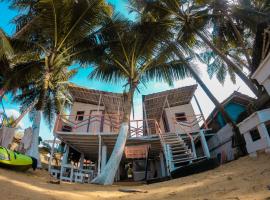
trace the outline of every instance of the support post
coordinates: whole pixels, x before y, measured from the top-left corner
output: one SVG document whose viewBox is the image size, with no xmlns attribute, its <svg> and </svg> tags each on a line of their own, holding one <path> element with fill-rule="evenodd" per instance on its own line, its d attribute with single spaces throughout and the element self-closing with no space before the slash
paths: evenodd
<svg viewBox="0 0 270 200">
<path fill-rule="evenodd" d="M 107 161 L 107 146 L 106 145 L 102 145 L 102 149 L 101 164 L 101 172 L 102 172 L 106 165 Z"/>
<path fill-rule="evenodd" d="M 50 172 L 51 172 L 52 162 L 54 154 L 54 150 L 55 146 L 56 137 L 54 134 L 54 137 L 51 150 L 50 155 L 49 163 L 48 170 Z"/>
<path fill-rule="evenodd" d="M 146 159 L 145 172 L 145 181 L 149 180 L 148 179 L 148 170 L 149 166 L 148 168 L 149 164 L 149 157 L 150 149 L 148 146 L 147 156 L 146 154 Z"/>
<path fill-rule="evenodd" d="M 60 179 L 61 181 L 63 178 L 64 168 L 65 170 L 64 165 L 66 165 L 67 164 L 69 152 L 69 146 L 66 144 L 65 143 L 64 153 L 61 164 Z"/>
<path fill-rule="evenodd" d="M 207 142 L 205 137 L 203 129 L 202 131 L 201 129 L 199 133 L 202 146 L 204 153 L 204 155 L 208 158 L 210 158 L 210 154 Z"/>
<path fill-rule="evenodd" d="M 144 102 L 143 103 L 143 110 L 145 118 L 145 121 L 147 122 L 145 122 L 147 130 L 147 135 L 150 135 L 150 131 L 148 121 L 146 110 Z M 156 134 L 155 132 L 154 134 Z"/>
<path fill-rule="evenodd" d="M 63 156 L 62 163 L 63 164 L 67 164 L 68 160 L 69 151 L 69 147 L 66 143 L 65 147 L 65 151 L 63 152 L 65 152 Z"/>
<path fill-rule="evenodd" d="M 166 172 L 164 162 L 164 156 L 162 152 L 160 152 L 160 157 L 159 155 L 160 159 L 160 164 L 161 172 L 161 176 L 164 177 L 166 176 Z"/>
<path fill-rule="evenodd" d="M 165 144 L 166 146 L 166 156 L 167 160 L 166 158 L 167 166 L 167 172 L 169 176 L 170 174 L 170 172 L 173 171 L 174 167 L 173 165 L 172 167 L 172 155 L 170 150 L 168 149 L 170 149 L 169 144 Z"/>
<path fill-rule="evenodd" d="M 96 117 L 98 117 L 100 121 L 99 127 L 100 128 L 96 127 L 96 122 L 94 125 L 94 130 L 98 131 L 98 132 L 100 136 L 100 130 L 101 132 L 100 127 L 102 115 L 101 117 L 99 113 L 100 109 L 100 106 L 102 98 L 102 96 L 100 93 L 98 106 L 97 110 L 98 116 Z M 99 128 L 99 132 L 98 130 Z"/>
<path fill-rule="evenodd" d="M 84 155 L 85 154 L 81 153 L 80 162 L 80 170 L 83 170 L 84 164 Z"/>
<path fill-rule="evenodd" d="M 102 139 L 100 133 L 98 136 L 99 141 L 99 145 L 98 148 L 99 146 L 98 153 L 98 176 L 101 172 L 101 157 L 102 145 L 101 147 L 102 143 Z"/>
<path fill-rule="evenodd" d="M 204 122 L 204 125 L 206 129 L 208 128 L 205 118 L 200 105 L 198 100 L 195 94 L 194 97 L 194 98 L 199 110 Z"/>
<path fill-rule="evenodd" d="M 191 139 L 191 144 L 193 156 L 195 158 L 197 158 L 196 149 L 193 137 L 191 135 L 190 141 Z"/>
<path fill-rule="evenodd" d="M 99 132 L 98 139 L 99 139 L 99 143 L 98 156 L 98 176 L 101 172 L 101 157 L 102 145 L 101 147 L 102 143 L 102 139 L 100 134 L 100 130 Z M 102 95 L 100 94 L 98 106 L 97 112 L 99 113 L 101 100 L 102 100 Z"/>
</svg>

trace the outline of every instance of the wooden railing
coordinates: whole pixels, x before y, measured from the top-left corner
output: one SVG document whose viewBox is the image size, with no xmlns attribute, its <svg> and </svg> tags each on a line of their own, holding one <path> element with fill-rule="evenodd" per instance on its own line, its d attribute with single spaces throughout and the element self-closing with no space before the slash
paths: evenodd
<svg viewBox="0 0 270 200">
<path fill-rule="evenodd" d="M 131 137 L 140 137 L 148 135 L 152 135 L 157 134 L 158 130 L 159 131 L 156 125 L 154 129 L 148 127 L 149 124 L 155 124 L 158 122 L 154 119 L 148 119 L 146 120 L 131 120 L 130 122 L 129 133 Z"/>
<path fill-rule="evenodd" d="M 121 117 L 120 115 L 114 114 L 95 114 L 91 115 L 58 115 L 57 119 L 56 120 L 54 132 L 78 132 L 96 134 L 103 132 L 117 133 L 120 127 Z M 78 120 L 81 116 L 82 120 Z"/>
<path fill-rule="evenodd" d="M 64 132 L 87 133 L 94 134 L 105 133 L 118 134 L 120 127 L 122 119 L 120 115 L 114 114 L 102 114 L 100 115 L 58 115 L 55 125 L 54 132 Z M 147 128 L 150 123 L 154 124 L 158 123 L 153 119 L 146 120 L 131 120 L 129 128 L 129 137 L 140 137 L 148 135 L 157 134 L 157 126 L 155 130 Z M 81 120 L 77 119 L 81 118 Z"/>
<path fill-rule="evenodd" d="M 202 125 L 204 129 L 208 129 L 207 123 L 202 115 L 192 115 L 190 116 L 185 116 L 173 117 L 172 120 L 174 124 L 174 131 L 177 132 L 182 131 L 180 132 L 188 133 L 195 132 L 199 132 L 200 128 L 200 123 L 203 122 L 203 125 Z"/>
</svg>

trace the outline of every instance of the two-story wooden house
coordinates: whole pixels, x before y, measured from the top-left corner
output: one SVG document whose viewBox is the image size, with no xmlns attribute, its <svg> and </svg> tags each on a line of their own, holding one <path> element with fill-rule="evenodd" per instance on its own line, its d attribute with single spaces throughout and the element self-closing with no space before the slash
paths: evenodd
<svg viewBox="0 0 270 200">
<path fill-rule="evenodd" d="M 200 138 L 204 144 L 205 156 L 209 158 L 209 153 L 203 132 L 199 125 L 202 120 L 201 115 L 195 115 L 194 110 L 191 104 L 191 100 L 197 87 L 196 85 L 185 87 L 143 96 L 143 119 L 136 120 L 132 119 L 130 122 L 129 133 L 123 158 L 116 176 L 116 180 L 123 180 L 131 178 L 136 181 L 152 178 L 159 178 L 169 176 L 171 172 L 180 167 L 201 159 L 197 157 L 194 142 Z M 73 97 L 73 104 L 69 115 L 59 115 L 56 121 L 54 132 L 56 138 L 57 138 L 66 144 L 65 153 L 63 157 L 60 175 L 62 180 L 85 182 L 85 176 L 88 182 L 102 171 L 112 151 L 116 141 L 123 113 L 123 95 L 118 93 L 105 92 L 86 88 L 74 85 L 70 85 L 70 91 Z M 80 164 L 76 166 L 68 158 L 71 149 L 81 154 L 81 159 Z M 91 168 L 86 169 L 87 163 L 91 163 Z"/>
</svg>

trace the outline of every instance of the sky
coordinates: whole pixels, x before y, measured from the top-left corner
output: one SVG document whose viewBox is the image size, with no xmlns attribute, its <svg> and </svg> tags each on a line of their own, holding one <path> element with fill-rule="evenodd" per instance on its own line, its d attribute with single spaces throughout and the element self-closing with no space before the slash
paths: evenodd
<svg viewBox="0 0 270 200">
<path fill-rule="evenodd" d="M 224 85 L 222 85 L 214 78 L 210 79 L 206 72 L 207 66 L 200 63 L 196 63 L 197 67 L 199 68 L 201 73 L 200 76 L 205 83 L 219 101 L 222 101 L 228 97 L 235 90 L 247 95 L 254 97 L 254 95 L 242 81 L 238 77 L 235 85 L 227 78 Z M 174 87 L 169 87 L 166 83 L 158 82 L 151 82 L 146 85 L 148 87 L 140 86 L 140 94 L 136 93 L 134 101 L 135 111 L 135 119 L 142 119 L 142 95 L 158 92 L 170 89 L 177 88 L 189 85 L 196 84 L 194 80 L 188 77 L 187 79 L 175 82 Z M 90 80 L 86 77 L 92 70 L 91 66 L 80 70 L 76 76 L 72 78 L 71 82 L 86 87 L 99 90 L 114 92 L 122 92 L 123 88 L 121 84 L 112 85 L 96 81 L 97 80 Z M 7 1 L 0 3 L 0 26 L 7 34 L 12 35 L 15 30 L 12 20 L 17 14 L 15 11 L 9 9 Z M 206 95 L 202 89 L 198 85 L 198 88 L 195 93 L 195 94 L 198 99 L 205 117 L 209 115 L 214 108 L 214 105 Z M 125 17 L 133 18 L 129 14 L 127 7 L 127 0 L 107 0 L 115 6 L 115 11 L 122 13 Z M 8 116 L 14 115 L 15 117 L 19 116 L 19 105 L 15 103 L 9 98 L 4 100 L 4 105 Z M 44 139 L 53 139 L 53 134 L 43 120 L 42 121 L 40 131 L 40 136 Z M 27 115 L 19 125 L 23 128 L 31 127 L 31 123 Z M 194 99 L 193 98 L 192 104 L 196 114 L 199 114 L 199 111 Z"/>
</svg>

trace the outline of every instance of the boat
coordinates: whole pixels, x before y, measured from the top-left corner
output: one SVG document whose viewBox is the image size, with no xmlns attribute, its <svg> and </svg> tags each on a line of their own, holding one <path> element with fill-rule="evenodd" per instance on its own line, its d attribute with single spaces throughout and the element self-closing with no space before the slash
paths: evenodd
<svg viewBox="0 0 270 200">
<path fill-rule="evenodd" d="M 7 168 L 5 169 L 10 169 L 18 171 L 25 171 L 33 167 L 34 171 L 37 167 L 37 161 L 36 159 L 26 155 L 20 153 L 15 151 L 12 151 L 4 147 L 0 146 L 0 167 Z"/>
</svg>

